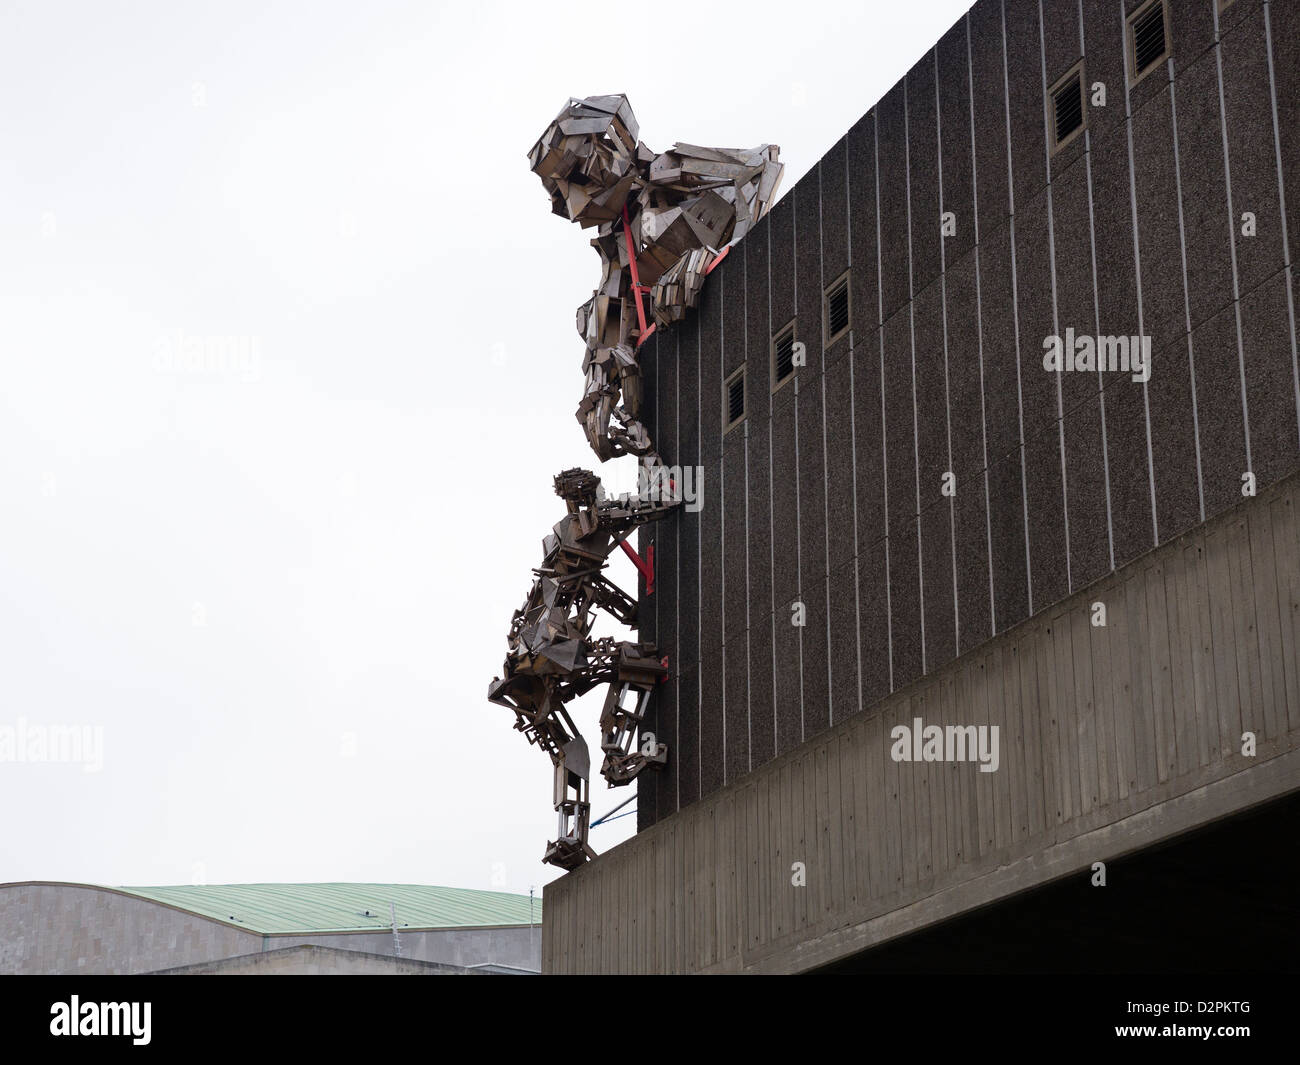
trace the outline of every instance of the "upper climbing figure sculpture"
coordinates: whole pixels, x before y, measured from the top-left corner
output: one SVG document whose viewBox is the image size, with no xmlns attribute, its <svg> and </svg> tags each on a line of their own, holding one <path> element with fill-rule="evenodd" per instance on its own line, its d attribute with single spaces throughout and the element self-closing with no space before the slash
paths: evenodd
<svg viewBox="0 0 1300 1065">
<path fill-rule="evenodd" d="M 644 464 L 655 465 L 658 457 L 639 416 L 642 391 L 635 351 L 654 329 L 681 320 L 696 304 L 706 275 L 732 241 L 739 240 L 770 208 L 784 170 L 774 144 L 746 150 L 709 148 L 679 143 L 659 154 L 638 140 L 638 127 L 626 97 L 619 95 L 570 100 L 530 152 L 530 164 L 550 195 L 554 213 L 598 231 L 590 243 L 602 259 L 600 285 L 577 310 L 577 329 L 587 345 L 584 361 L 585 390 L 576 415 L 600 461 L 628 453 L 639 455 Z"/>
</svg>

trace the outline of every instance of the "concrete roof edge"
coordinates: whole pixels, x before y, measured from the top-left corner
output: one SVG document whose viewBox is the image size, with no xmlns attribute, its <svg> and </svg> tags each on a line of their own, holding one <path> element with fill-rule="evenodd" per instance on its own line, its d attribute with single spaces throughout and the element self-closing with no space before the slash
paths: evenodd
<svg viewBox="0 0 1300 1065">
<path fill-rule="evenodd" d="M 254 935 L 261 936 L 268 934 L 236 921 L 225 920 L 120 888 L 84 882 L 47 881 L 37 880 L 0 883 L 0 889 L 15 887 L 36 886 L 70 887 L 101 891 L 159 906 Z"/>
<path fill-rule="evenodd" d="M 84 882 L 30 880 L 0 883 L 0 889 L 36 886 L 69 887 L 107 892 L 159 906 L 220 925 L 262 937 L 311 936 L 324 935 L 349 935 L 363 932 L 385 934 L 392 930 L 387 926 L 363 926 L 321 929 L 304 929 L 269 931 L 243 923 L 219 918 L 130 889 Z M 431 931 L 492 930 L 540 927 L 541 921 L 535 923 L 447 925 L 410 927 L 400 927 L 399 933 L 427 932 Z M 435 885 L 406 885 L 391 886 L 420 887 L 439 887 Z M 241 887 L 250 885 L 199 885 L 208 886 Z M 472 889 L 446 889 L 451 890 L 476 890 Z"/>
</svg>

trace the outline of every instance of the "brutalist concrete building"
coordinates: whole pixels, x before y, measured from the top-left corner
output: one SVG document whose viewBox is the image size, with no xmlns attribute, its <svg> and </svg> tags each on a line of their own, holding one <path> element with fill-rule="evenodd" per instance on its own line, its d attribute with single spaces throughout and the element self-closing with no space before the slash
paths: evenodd
<svg viewBox="0 0 1300 1065">
<path fill-rule="evenodd" d="M 1300 485 L 1295 260 L 1300 234 L 1300 4 L 1275 0 L 980 0 L 796 185 L 710 276 L 698 311 L 643 346 L 651 433 L 668 463 L 703 468 L 704 503 L 642 533 L 655 548 L 655 591 L 641 596 L 643 634 L 670 656 L 671 677 L 654 699 L 648 728 L 671 747 L 666 771 L 639 779 L 637 837 L 548 887 L 544 966 L 551 971 L 797 971 L 869 959 L 938 927 L 1091 875 L 1095 863 L 1124 863 L 1253 809 L 1263 817 L 1300 788 Z M 951 748 L 971 727 L 998 730 L 997 766 Z M 944 732 L 938 753 L 922 749 L 930 724 Z M 629 898 L 630 908 L 598 906 L 599 898 Z"/>
</svg>

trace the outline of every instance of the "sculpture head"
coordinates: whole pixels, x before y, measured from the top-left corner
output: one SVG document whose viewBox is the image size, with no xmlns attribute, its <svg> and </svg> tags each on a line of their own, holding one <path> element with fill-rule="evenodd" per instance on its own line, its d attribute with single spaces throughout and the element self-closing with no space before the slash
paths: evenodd
<svg viewBox="0 0 1300 1065">
<path fill-rule="evenodd" d="M 618 219 L 634 185 L 643 183 L 643 174 L 653 155 L 637 141 L 638 127 L 626 96 L 616 95 L 570 100 L 529 152 L 530 168 L 539 175 L 551 198 L 553 212 L 587 227 Z"/>
</svg>

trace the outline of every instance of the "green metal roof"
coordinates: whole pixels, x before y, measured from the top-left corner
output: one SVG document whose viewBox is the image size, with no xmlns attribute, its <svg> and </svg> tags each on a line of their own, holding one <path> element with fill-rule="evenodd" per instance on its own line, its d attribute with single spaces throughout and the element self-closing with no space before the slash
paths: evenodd
<svg viewBox="0 0 1300 1065">
<path fill-rule="evenodd" d="M 324 884 L 254 884 L 144 887 L 123 887 L 118 890 L 221 921 L 230 922 L 262 934 L 368 930 L 388 931 L 391 927 L 390 902 L 395 904 L 398 928 L 416 929 L 530 924 L 530 899 L 526 896 L 497 892 L 418 885 L 328 883 Z M 542 908 L 540 896 L 532 902 L 532 921 L 540 925 Z"/>
</svg>

